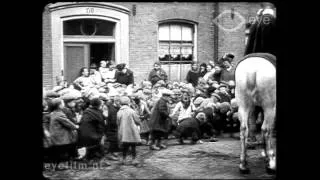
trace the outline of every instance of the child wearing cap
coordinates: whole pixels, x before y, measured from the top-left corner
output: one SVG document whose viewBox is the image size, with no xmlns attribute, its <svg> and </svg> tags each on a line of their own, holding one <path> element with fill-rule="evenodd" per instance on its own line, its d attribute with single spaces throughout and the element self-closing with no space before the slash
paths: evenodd
<svg viewBox="0 0 320 180">
<path fill-rule="evenodd" d="M 231 96 L 228 91 L 228 85 L 224 83 L 220 83 L 220 85 L 218 89 L 219 91 L 217 94 L 220 96 L 221 100 L 220 102 L 230 102 L 231 98 Z"/>
<path fill-rule="evenodd" d="M 220 81 L 227 81 L 234 80 L 234 70 L 232 68 L 231 62 L 233 61 L 234 57 L 234 55 L 230 53 L 226 53 L 228 54 L 225 54 L 221 60 L 222 66 L 221 64 L 222 69 L 220 73 Z"/>
<path fill-rule="evenodd" d="M 233 133 L 236 132 L 238 132 L 240 127 L 240 122 L 238 116 L 238 106 L 235 99 L 232 99 L 230 105 L 230 109 L 227 113 L 227 130 L 229 130 L 231 138 L 232 136 L 233 138 Z"/>
<path fill-rule="evenodd" d="M 107 109 L 107 116 L 106 120 L 107 120 L 105 132 L 105 134 L 107 138 L 106 139 L 108 143 L 107 155 L 108 159 L 113 160 L 119 160 L 117 155 L 116 152 L 119 152 L 119 145 L 118 134 L 117 115 L 118 110 L 119 112 L 120 106 L 120 96 L 115 93 L 111 94 L 109 94 L 109 100 L 110 101 L 106 102 L 105 106 Z"/>
<path fill-rule="evenodd" d="M 141 82 L 141 87 L 144 89 L 151 89 L 152 87 L 152 83 L 149 81 L 145 80 Z"/>
<path fill-rule="evenodd" d="M 192 117 L 195 110 L 196 109 L 194 105 L 191 101 L 190 96 L 186 93 L 184 93 L 180 102 L 176 104 L 175 108 L 174 108 L 172 113 L 170 115 L 171 118 L 177 117 L 175 116 L 178 115 L 177 122 L 178 126 L 179 124 L 179 123 L 183 121 L 183 120 L 187 118 L 191 118 Z"/>
<path fill-rule="evenodd" d="M 227 120 L 227 112 L 231 109 L 230 104 L 229 102 L 221 102 L 223 103 L 218 103 L 217 106 L 216 110 L 214 114 L 214 118 L 216 123 L 215 122 L 218 131 L 221 133 L 223 131 L 228 131 L 227 127 L 226 129 L 228 123 Z"/>
<path fill-rule="evenodd" d="M 74 96 L 70 93 L 66 94 L 61 97 L 64 101 L 65 106 L 62 110 L 66 115 L 70 121 L 71 121 L 75 124 L 78 124 L 78 121 L 76 115 L 75 109 L 76 105 L 76 100 L 77 102 L 78 97 Z"/>
<path fill-rule="evenodd" d="M 70 121 L 77 125 L 79 124 L 77 118 L 77 116 L 75 110 L 76 102 L 78 97 L 75 96 L 70 93 L 69 94 L 65 94 L 65 95 L 61 97 L 63 99 L 65 106 L 62 110 Z M 70 154 L 71 158 L 76 158 L 78 156 L 77 151 L 75 143 L 73 147 L 70 147 Z M 73 130 L 72 133 L 76 138 L 77 136 L 77 131 Z"/>
<path fill-rule="evenodd" d="M 162 96 L 155 104 L 152 110 L 150 120 L 150 125 L 152 137 L 150 147 L 151 150 L 159 150 L 162 148 L 166 148 L 166 144 L 165 146 L 161 141 L 161 139 L 167 135 L 169 128 L 170 119 L 169 118 L 169 110 L 168 103 L 170 99 L 170 96 L 173 94 L 171 90 L 166 89 L 162 91 Z"/>
<path fill-rule="evenodd" d="M 90 100 L 89 99 L 90 104 L 89 107 L 84 110 L 81 120 L 80 125 L 78 137 L 79 137 L 79 146 L 87 148 L 87 152 L 86 159 L 91 160 L 101 159 L 103 151 L 103 145 L 102 147 L 103 142 L 103 138 L 105 130 L 105 124 L 104 119 L 105 119 L 102 113 L 102 101 L 98 98 L 94 98 Z"/>
<path fill-rule="evenodd" d="M 194 88 L 195 87 L 196 87 L 198 83 L 198 78 L 199 80 L 200 74 L 198 68 L 198 64 L 194 62 L 194 64 L 193 62 L 191 66 L 191 70 L 189 70 L 187 74 L 186 79 L 187 82 L 192 84 Z"/>
<path fill-rule="evenodd" d="M 76 138 L 72 132 L 74 130 L 78 130 L 79 126 L 70 121 L 63 112 L 62 110 L 64 107 L 64 103 L 62 99 L 60 98 L 55 98 L 50 101 L 50 103 L 49 107 L 51 112 L 50 115 L 50 122 L 49 129 L 51 137 L 53 157 L 54 162 L 58 164 L 59 163 L 63 160 L 67 160 L 65 155 L 69 152 L 70 152 L 70 148 L 73 148 L 76 141 Z"/>
<path fill-rule="evenodd" d="M 151 113 L 148 107 L 146 102 L 142 99 L 142 95 L 137 93 L 135 94 L 134 95 L 132 99 L 133 101 L 133 106 L 135 111 L 136 111 L 139 116 L 141 121 L 140 128 L 140 134 L 145 140 L 146 138 L 146 144 L 150 143 L 149 142 L 149 136 L 150 132 L 149 121 L 150 115 Z"/>
<path fill-rule="evenodd" d="M 138 165 L 139 163 L 137 159 L 136 158 L 136 145 L 141 142 L 140 134 L 139 131 L 138 127 L 141 123 L 138 115 L 130 106 L 129 107 L 130 101 L 129 97 L 125 96 L 121 96 L 123 97 L 120 97 L 120 101 L 121 107 L 118 112 L 117 115 L 118 134 L 119 142 L 121 143 L 123 151 L 123 155 L 122 164 L 125 165 L 127 164 L 127 154 L 129 150 L 130 149 L 131 149 L 132 159 L 132 164 L 134 165 Z"/>
</svg>

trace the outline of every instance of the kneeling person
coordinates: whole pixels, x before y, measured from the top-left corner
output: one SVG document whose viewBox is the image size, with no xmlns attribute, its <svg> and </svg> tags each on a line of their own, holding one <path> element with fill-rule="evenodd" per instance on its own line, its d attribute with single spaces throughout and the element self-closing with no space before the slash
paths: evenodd
<svg viewBox="0 0 320 180">
<path fill-rule="evenodd" d="M 174 132 L 175 136 L 179 139 L 179 143 L 182 144 L 184 143 L 183 140 L 185 138 L 191 137 L 192 141 L 191 142 L 192 144 L 196 144 L 196 143 L 202 136 L 201 127 L 206 121 L 205 114 L 203 113 L 197 113 L 199 114 L 195 117 L 197 118 L 190 117 L 192 118 L 187 118 L 182 121 L 179 124 L 176 131 Z"/>
</svg>

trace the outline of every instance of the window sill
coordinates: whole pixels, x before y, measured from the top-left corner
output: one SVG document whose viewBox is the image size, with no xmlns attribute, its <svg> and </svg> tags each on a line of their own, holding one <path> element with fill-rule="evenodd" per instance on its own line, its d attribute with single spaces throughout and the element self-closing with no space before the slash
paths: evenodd
<svg viewBox="0 0 320 180">
<path fill-rule="evenodd" d="M 192 64 L 193 61 L 192 60 L 188 61 L 161 61 L 160 59 L 160 63 L 163 64 Z"/>
</svg>

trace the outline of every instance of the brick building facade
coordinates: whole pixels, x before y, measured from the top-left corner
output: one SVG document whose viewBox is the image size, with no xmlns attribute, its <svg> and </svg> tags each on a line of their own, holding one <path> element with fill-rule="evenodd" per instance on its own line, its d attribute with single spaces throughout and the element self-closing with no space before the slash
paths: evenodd
<svg viewBox="0 0 320 180">
<path fill-rule="evenodd" d="M 160 40 L 159 29 L 160 25 L 164 24 L 168 26 L 163 26 L 165 32 L 169 27 L 170 33 L 174 33 L 174 28 L 179 27 L 179 23 L 182 23 L 181 30 L 181 40 L 178 45 L 174 48 L 176 41 L 168 41 L 170 53 L 176 47 L 180 48 L 180 52 L 183 57 L 182 50 L 185 47 L 185 52 L 192 53 L 192 60 L 200 63 L 215 60 L 227 52 L 232 52 L 235 56 L 235 61 L 243 56 L 245 45 L 245 25 L 249 20 L 249 18 L 255 17 L 257 10 L 261 8 L 260 3 L 221 3 L 207 2 L 203 3 L 191 2 L 186 3 L 180 2 L 161 3 L 137 2 L 116 2 L 100 3 L 85 2 L 81 3 L 62 3 L 48 4 L 45 8 L 43 14 L 43 86 L 49 88 L 56 84 L 56 76 L 64 75 L 71 79 L 75 76 L 69 73 L 79 71 L 81 66 L 88 66 L 93 59 L 94 49 L 104 48 L 112 54 L 109 57 L 117 63 L 126 63 L 134 73 L 136 83 L 146 78 L 152 68 L 155 61 L 159 61 L 159 57 L 161 53 L 159 49 L 163 47 L 165 53 L 167 46 Z M 99 19 L 102 23 L 111 22 L 112 30 L 113 35 L 97 36 L 80 36 L 77 34 L 71 35 L 67 34 L 63 26 L 67 26 L 67 22 L 71 22 L 81 18 L 84 19 Z M 184 80 L 185 74 L 189 70 L 190 66 L 189 62 L 183 63 L 177 63 L 173 62 L 169 63 L 164 61 L 163 67 L 168 73 L 171 80 Z M 185 32 L 192 32 L 190 40 L 188 34 L 184 35 Z M 190 41 L 184 40 L 184 36 Z M 97 53 L 96 58 L 101 57 Z M 170 22 L 175 25 L 170 26 Z M 187 44 L 183 48 L 182 44 Z M 82 63 L 77 63 L 78 59 Z M 186 28 L 190 27 L 191 31 Z"/>
</svg>

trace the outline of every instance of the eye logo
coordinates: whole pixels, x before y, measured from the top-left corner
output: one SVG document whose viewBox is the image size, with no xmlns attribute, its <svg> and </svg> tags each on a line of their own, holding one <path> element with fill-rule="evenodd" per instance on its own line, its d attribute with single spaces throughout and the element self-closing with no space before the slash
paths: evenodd
<svg viewBox="0 0 320 180">
<path fill-rule="evenodd" d="M 213 23 L 217 25 L 218 27 L 227 32 L 232 32 L 236 31 L 242 27 L 245 23 L 246 20 L 245 19 L 241 14 L 235 11 L 227 10 L 224 11 L 217 16 L 213 21 Z M 236 26 L 231 28 L 227 28 L 222 25 L 219 23 L 219 19 L 223 17 L 225 15 L 229 15 L 230 17 L 230 14 L 234 14 L 236 17 L 240 18 L 240 23 Z"/>
</svg>

